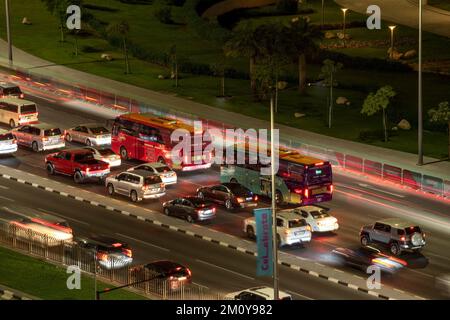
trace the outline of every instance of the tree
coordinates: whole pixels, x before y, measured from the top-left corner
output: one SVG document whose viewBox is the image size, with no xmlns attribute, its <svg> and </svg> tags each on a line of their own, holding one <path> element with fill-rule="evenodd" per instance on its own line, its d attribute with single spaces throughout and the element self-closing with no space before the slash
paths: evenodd
<svg viewBox="0 0 450 320">
<path fill-rule="evenodd" d="M 81 5 L 81 1 L 77 1 L 77 3 L 73 3 L 73 1 L 69 0 L 42 0 L 46 6 L 50 13 L 57 17 L 59 22 L 60 36 L 60 40 L 61 42 L 65 42 L 65 38 L 64 27 L 66 22 L 67 16 L 67 8 L 72 4 L 74 4 Z"/>
<path fill-rule="evenodd" d="M 126 74 L 130 74 L 130 67 L 129 62 L 128 47 L 127 45 L 130 29 L 128 22 L 124 20 L 121 21 L 115 24 L 109 26 L 108 31 L 109 36 L 116 37 L 114 36 L 118 36 L 120 37 L 122 41 L 122 45 L 124 56 L 125 56 Z"/>
<path fill-rule="evenodd" d="M 361 111 L 361 113 L 370 116 L 377 113 L 381 110 L 382 112 L 382 116 L 384 135 L 384 141 L 387 142 L 388 140 L 387 128 L 386 109 L 389 107 L 390 99 L 396 95 L 396 93 L 391 86 L 383 86 L 375 93 L 370 92 L 363 104 Z"/>
<path fill-rule="evenodd" d="M 286 30 L 286 40 L 290 43 L 289 54 L 298 64 L 298 78 L 299 82 L 298 89 L 301 94 L 306 90 L 306 55 L 317 51 L 317 46 L 314 40 L 322 38 L 322 33 L 319 28 L 312 26 L 304 19 L 294 18 L 290 23 Z"/>
<path fill-rule="evenodd" d="M 432 122 L 440 124 L 447 125 L 448 139 L 448 155 L 450 159 L 450 108 L 448 100 L 443 102 L 439 103 L 438 108 L 436 109 L 431 109 L 427 112 L 430 118 L 430 122 Z"/>
<path fill-rule="evenodd" d="M 333 89 L 335 82 L 335 73 L 342 69 L 343 65 L 342 63 L 336 63 L 331 60 L 327 59 L 323 61 L 323 65 L 321 69 L 321 72 L 320 77 L 323 77 L 326 85 L 330 87 L 329 96 L 328 120 L 328 127 L 331 128 L 332 120 L 332 114 L 334 102 L 333 93 Z"/>
<path fill-rule="evenodd" d="M 225 81 L 226 65 L 226 61 L 224 56 L 222 55 L 215 64 L 211 64 L 210 67 L 214 75 L 215 76 L 220 78 L 220 88 L 218 97 L 225 97 Z"/>
<path fill-rule="evenodd" d="M 175 80 L 175 87 L 178 88 L 178 69 L 177 50 L 176 45 L 174 45 L 170 48 L 169 55 L 171 66 L 171 78 Z"/>
<path fill-rule="evenodd" d="M 250 21 L 238 27 L 233 33 L 230 39 L 225 43 L 224 47 L 224 51 L 227 56 L 236 57 L 245 57 L 249 59 L 249 69 L 250 85 L 252 90 L 255 95 L 256 91 L 255 66 L 256 60 L 260 54 L 259 49 L 258 40 L 255 36 L 255 29 Z"/>
</svg>

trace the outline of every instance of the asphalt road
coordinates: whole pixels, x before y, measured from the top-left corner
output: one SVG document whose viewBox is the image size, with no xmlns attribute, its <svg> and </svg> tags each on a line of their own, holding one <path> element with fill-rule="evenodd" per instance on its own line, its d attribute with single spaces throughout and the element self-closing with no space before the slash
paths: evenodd
<svg viewBox="0 0 450 320">
<path fill-rule="evenodd" d="M 366 277 L 362 272 L 337 265 L 330 253 L 334 247 L 357 247 L 359 243 L 358 232 L 361 226 L 369 224 L 378 219 L 394 216 L 407 217 L 423 226 L 427 234 L 428 245 L 420 255 L 407 254 L 403 257 L 409 264 L 409 268 L 392 277 L 381 279 L 386 283 L 399 289 L 414 293 L 427 298 L 443 298 L 434 288 L 435 276 L 450 272 L 450 253 L 448 241 L 449 229 L 438 219 L 446 220 L 450 214 L 450 206 L 448 202 L 444 202 L 410 191 L 379 184 L 360 178 L 334 174 L 335 187 L 334 200 L 323 204 L 331 209 L 331 213 L 339 219 L 340 230 L 334 234 L 314 235 L 313 240 L 305 249 L 297 247 L 283 249 L 290 253 L 335 266 L 340 269 L 352 272 L 361 277 Z M 57 124 L 63 129 L 83 122 L 104 121 L 101 117 L 93 113 L 72 109 L 57 102 L 34 97 L 30 98 L 39 103 L 41 121 Z M 161 212 L 161 202 L 185 194 L 193 194 L 198 186 L 217 183 L 219 178 L 217 170 L 211 169 L 197 172 L 179 174 L 179 183 L 175 186 L 169 186 L 167 196 L 155 201 L 144 201 L 138 205 Z M 36 154 L 29 150 L 21 148 L 14 157 L 6 157 L 0 160 L 1 164 L 46 177 L 43 163 L 44 153 Z M 242 236 L 242 220 L 252 214 L 250 209 L 235 213 L 230 213 L 221 209 L 218 213 L 217 218 L 208 226 L 219 231 Z M 78 187 L 99 193 L 105 193 L 104 187 L 97 184 L 85 184 Z M 71 185 L 75 185 L 69 177 L 57 176 L 51 178 Z M 84 222 L 92 217 L 82 210 L 77 219 Z M 136 164 L 127 160 L 122 166 L 120 170 Z M 116 222 L 123 217 L 108 218 L 108 223 Z M 217 260 L 211 260 L 216 264 L 222 267 L 220 255 Z M 116 199 L 128 200 L 119 196 Z M 139 236 L 134 238 L 142 240 Z M 101 225 L 91 224 L 97 227 Z"/>
</svg>

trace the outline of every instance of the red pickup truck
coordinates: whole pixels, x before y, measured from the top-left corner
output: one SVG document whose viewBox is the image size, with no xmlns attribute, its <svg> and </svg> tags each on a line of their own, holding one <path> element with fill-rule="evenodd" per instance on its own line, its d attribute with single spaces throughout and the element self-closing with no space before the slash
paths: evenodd
<svg viewBox="0 0 450 320">
<path fill-rule="evenodd" d="M 110 165 L 104 161 L 96 160 L 93 153 L 89 150 L 85 149 L 67 149 L 69 150 L 64 150 L 57 153 L 49 154 L 45 159 L 47 172 L 52 175 L 58 173 L 66 175 L 73 176 L 75 183 L 80 183 L 90 179 L 97 179 L 101 182 L 110 172 Z"/>
</svg>

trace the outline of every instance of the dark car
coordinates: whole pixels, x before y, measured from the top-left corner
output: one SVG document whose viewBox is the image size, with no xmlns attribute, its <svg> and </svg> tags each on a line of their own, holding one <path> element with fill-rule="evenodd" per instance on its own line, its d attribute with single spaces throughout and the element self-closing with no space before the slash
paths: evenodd
<svg viewBox="0 0 450 320">
<path fill-rule="evenodd" d="M 102 267 L 109 270 L 114 269 L 119 269 L 128 266 L 132 263 L 132 249 L 125 243 L 111 237 L 100 235 L 95 236 L 85 237 L 78 237 L 74 239 L 76 243 L 96 257 L 97 264 Z"/>
<path fill-rule="evenodd" d="M 145 265 L 144 268 L 148 273 L 148 277 L 150 277 L 158 281 L 167 281 L 168 285 L 171 290 L 178 290 L 181 286 L 190 284 L 192 281 L 192 274 L 191 270 L 187 267 L 180 264 L 176 262 L 165 260 L 157 261 Z"/>
<path fill-rule="evenodd" d="M 208 202 L 201 198 L 192 196 L 193 197 L 185 197 L 177 198 L 173 200 L 165 202 L 163 206 L 164 213 L 169 216 L 173 216 L 182 218 L 191 223 L 195 221 L 202 221 L 209 220 L 214 218 L 216 213 L 216 208 L 212 203 Z"/>
<path fill-rule="evenodd" d="M 350 266 L 355 267 L 364 271 L 365 273 L 369 266 L 377 266 L 383 271 L 389 273 L 394 273 L 407 265 L 406 261 L 390 256 L 386 255 L 376 248 L 369 246 L 361 247 L 356 249 L 352 249 L 339 247 L 333 250 L 333 254 L 337 256 L 340 261 Z"/>
<path fill-rule="evenodd" d="M 24 97 L 24 95 L 19 87 L 19 86 L 16 85 L 11 83 L 4 82 L 0 82 L 0 98 L 5 97 L 14 97 L 23 99 Z"/>
<path fill-rule="evenodd" d="M 232 210 L 236 208 L 243 208 L 248 207 L 257 206 L 258 196 L 254 194 L 247 188 L 238 183 L 223 183 L 223 184 L 206 187 L 202 187 L 197 189 L 197 193 L 198 197 L 213 201 L 224 205 L 228 210 Z"/>
</svg>

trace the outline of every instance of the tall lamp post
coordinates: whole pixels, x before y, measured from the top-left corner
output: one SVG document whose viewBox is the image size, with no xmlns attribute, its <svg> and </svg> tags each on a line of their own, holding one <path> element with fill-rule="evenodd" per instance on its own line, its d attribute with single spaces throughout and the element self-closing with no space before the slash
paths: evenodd
<svg viewBox="0 0 450 320">
<path fill-rule="evenodd" d="M 324 23 L 324 0 L 322 0 L 321 5 L 321 26 L 323 29 Z"/>
<path fill-rule="evenodd" d="M 390 33 L 390 59 L 393 59 L 394 41 L 394 31 L 396 27 L 395 25 L 391 25 L 390 27 L 389 25 Z"/>
<path fill-rule="evenodd" d="M 341 8 L 341 9 L 343 13 L 343 29 L 342 27 L 343 35 L 343 39 L 344 47 L 346 46 L 345 39 L 346 23 L 346 13 L 348 9 L 349 8 Z"/>
<path fill-rule="evenodd" d="M 418 58 L 418 164 L 419 166 L 423 165 L 423 121 L 422 98 L 422 0 L 419 0 L 419 35 Z"/>
<path fill-rule="evenodd" d="M 9 0 L 5 0 L 5 4 L 6 24 L 7 37 L 8 49 L 8 55 L 9 65 L 12 66 L 13 64 L 12 45 L 12 41 L 10 29 L 10 23 L 9 4 Z"/>
</svg>

